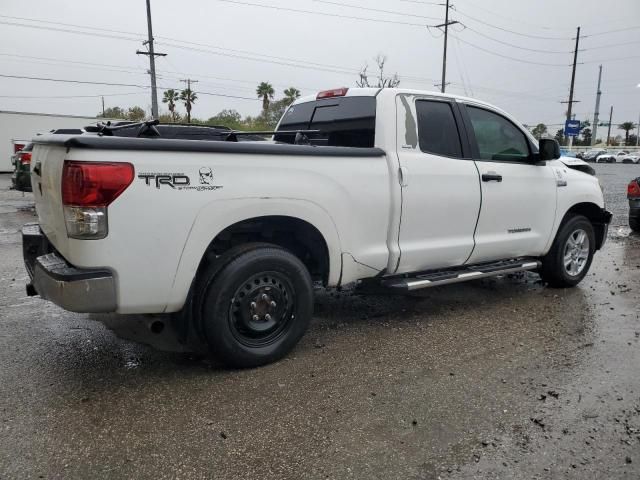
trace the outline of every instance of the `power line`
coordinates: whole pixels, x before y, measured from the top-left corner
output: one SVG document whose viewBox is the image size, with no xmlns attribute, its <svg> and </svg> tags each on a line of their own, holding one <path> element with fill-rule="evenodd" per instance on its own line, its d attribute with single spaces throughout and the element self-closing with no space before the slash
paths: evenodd
<svg viewBox="0 0 640 480">
<path fill-rule="evenodd" d="M 143 85 L 103 82 L 87 81 L 68 79 L 59 79 L 44 77 L 38 77 L 15 75 L 0 74 L 0 77 L 9 78 L 33 80 L 57 82 L 63 83 L 84 84 L 98 85 L 119 86 L 135 87 L 147 89 L 151 87 Z M 194 91 L 194 93 L 205 95 L 215 96 L 256 101 L 256 98 L 231 95 L 200 91 Z M 172 87 L 159 86 L 163 89 L 168 89 Z"/>
<path fill-rule="evenodd" d="M 452 36 L 459 41 L 465 44 L 477 49 L 493 55 L 514 61 L 524 63 L 545 66 L 562 67 L 566 67 L 570 65 L 568 64 L 546 63 L 531 61 L 505 55 L 486 49 L 475 44 L 464 40 L 456 36 Z"/>
<path fill-rule="evenodd" d="M 8 78 L 21 79 L 36 80 L 56 82 L 64 83 L 85 84 L 98 85 L 117 86 L 130 87 L 149 88 L 148 86 L 133 84 L 115 83 L 105 82 L 87 81 L 67 79 L 59 79 L 44 77 L 37 77 L 16 75 L 0 74 L 0 77 Z"/>
<path fill-rule="evenodd" d="M 311 14 L 329 17 L 350 19 L 364 21 L 412 26 L 421 27 L 425 25 L 414 23 L 392 20 L 377 19 L 332 13 L 298 9 L 253 3 L 236 0 L 215 0 L 221 2 L 239 5 L 258 7 L 281 11 L 289 11 L 299 13 Z"/>
<path fill-rule="evenodd" d="M 46 23 L 54 25 L 58 25 L 77 28 L 94 30 L 112 33 L 116 33 L 134 36 L 144 38 L 144 35 L 136 32 L 132 32 L 116 30 L 108 29 L 97 27 L 88 27 L 84 25 L 72 24 L 47 20 L 40 20 L 31 18 L 23 17 L 19 17 L 4 15 L 0 15 L 0 18 L 4 18 L 16 20 L 35 22 Z"/>
<path fill-rule="evenodd" d="M 401 0 L 399 1 L 410 3 L 414 3 L 423 5 L 436 6 L 442 6 L 442 4 L 437 2 L 425 2 L 418 0 Z"/>
<path fill-rule="evenodd" d="M 111 96 L 117 96 L 140 95 L 146 92 L 128 92 L 126 93 L 111 93 L 107 94 L 87 95 L 56 95 L 50 96 L 46 95 L 42 96 L 29 96 L 7 95 L 0 95 L 0 98 L 23 99 L 59 99 L 82 98 L 95 98 Z"/>
<path fill-rule="evenodd" d="M 342 2 L 337 2 L 326 0 L 312 0 L 315 2 L 333 5 L 352 8 L 358 8 L 356 9 L 384 13 L 411 17 L 416 18 L 421 18 L 431 20 L 440 20 L 440 18 L 435 17 L 427 16 L 404 12 L 388 10 L 366 7 L 359 5 L 355 5 Z"/>
<path fill-rule="evenodd" d="M 640 26 L 631 26 L 633 27 L 628 27 L 620 29 L 613 30 L 601 32 L 593 33 L 595 34 L 585 35 L 585 38 L 610 34 L 613 33 L 617 33 L 632 30 L 640 29 Z"/>
<path fill-rule="evenodd" d="M 139 41 L 139 38 L 132 38 L 114 35 L 98 33 L 76 31 L 67 29 L 51 27 L 40 25 L 31 25 L 18 23 L 14 22 L 0 21 L 0 24 L 36 29 L 41 30 L 45 30 L 81 35 L 99 37 L 122 40 L 135 41 Z"/>
<path fill-rule="evenodd" d="M 538 25 L 524 21 L 520 18 L 516 19 L 502 15 L 494 11 L 487 9 L 467 0 L 465 3 L 465 7 L 470 7 L 478 9 L 490 14 L 490 15 L 508 20 L 510 22 L 515 22 L 516 24 L 520 24 L 527 25 L 534 28 L 539 29 L 555 31 L 566 29 L 566 27 L 559 27 L 561 28 Z"/>
<path fill-rule="evenodd" d="M 625 42 L 613 44 L 604 45 L 593 47 L 589 47 L 581 50 L 586 51 L 595 50 L 600 49 L 616 47 L 628 45 L 636 44 L 640 43 L 640 41 L 632 41 L 628 42 Z"/>
<path fill-rule="evenodd" d="M 506 28 L 491 24 L 483 20 L 478 19 L 461 11 L 457 9 L 457 13 L 464 16 L 471 20 L 479 23 L 484 26 L 496 29 L 501 31 L 510 33 L 516 35 L 540 40 L 553 40 L 558 41 L 563 40 L 571 40 L 571 37 L 554 37 L 535 35 L 525 33 L 512 30 Z"/>
<path fill-rule="evenodd" d="M 567 55 L 572 52 L 568 50 L 564 51 L 553 50 L 539 49 L 530 48 L 517 45 L 494 38 L 464 24 L 466 30 L 473 32 L 478 35 L 490 40 L 510 47 L 515 48 L 522 50 L 540 53 L 555 54 L 560 54 Z"/>
<path fill-rule="evenodd" d="M 327 67 L 323 67 L 318 64 L 312 65 L 306 65 L 299 63 L 291 63 L 294 62 L 298 62 L 296 60 L 288 61 L 278 61 L 235 54 L 211 50 L 210 49 L 198 48 L 164 42 L 155 42 L 161 45 L 186 50 L 233 58 L 237 58 L 264 63 L 267 63 L 306 69 L 327 71 L 332 73 L 353 74 L 357 74 L 358 70 L 354 69 L 345 70 L 347 69 L 340 70 L 336 68 Z"/>
</svg>

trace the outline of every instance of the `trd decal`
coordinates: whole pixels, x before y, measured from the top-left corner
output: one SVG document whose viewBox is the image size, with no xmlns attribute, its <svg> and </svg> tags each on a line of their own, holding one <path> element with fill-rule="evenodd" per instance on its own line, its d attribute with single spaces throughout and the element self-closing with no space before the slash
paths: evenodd
<svg viewBox="0 0 640 480">
<path fill-rule="evenodd" d="M 531 230 L 531 228 L 526 227 L 524 228 L 520 228 L 508 229 L 508 233 L 510 234 L 519 233 L 523 233 L 530 232 Z"/>
<path fill-rule="evenodd" d="M 190 178 L 183 173 L 140 173 L 137 178 L 145 179 L 144 180 L 147 186 L 154 185 L 159 189 L 162 185 L 166 185 L 174 189 L 176 188 L 190 185 Z"/>
<path fill-rule="evenodd" d="M 212 169 L 208 167 L 201 167 L 198 172 L 199 181 L 199 185 L 191 185 L 191 181 L 189 176 L 182 172 L 146 172 L 138 174 L 138 178 L 142 179 L 147 186 L 154 186 L 158 189 L 165 186 L 175 190 L 184 190 L 207 191 L 217 190 L 223 188 L 221 185 L 213 185 L 214 178 Z"/>
</svg>

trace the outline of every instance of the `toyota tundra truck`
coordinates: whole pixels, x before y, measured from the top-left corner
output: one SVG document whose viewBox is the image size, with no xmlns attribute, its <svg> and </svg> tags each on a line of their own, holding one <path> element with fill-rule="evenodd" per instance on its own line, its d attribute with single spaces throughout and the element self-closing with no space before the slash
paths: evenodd
<svg viewBox="0 0 640 480">
<path fill-rule="evenodd" d="M 527 270 L 537 272 L 550 287 L 573 287 L 588 273 L 595 252 L 604 245 L 611 216 L 605 208 L 601 187 L 590 166 L 580 160 L 559 158 L 559 145 L 552 139 L 537 140 L 514 118 L 498 108 L 471 98 L 405 89 L 340 88 L 297 99 L 285 112 L 270 141 L 237 141 L 242 132 L 229 132 L 222 140 L 212 141 L 141 135 L 118 136 L 107 127 L 78 135 L 52 135 L 35 137 L 30 170 L 39 223 L 23 227 L 24 260 L 31 279 L 26 291 L 74 312 L 114 312 L 120 314 L 171 314 L 183 339 L 196 339 L 213 355 L 232 367 L 252 367 L 275 361 L 291 350 L 302 337 L 312 317 L 315 289 L 370 284 L 397 293 Z"/>
</svg>

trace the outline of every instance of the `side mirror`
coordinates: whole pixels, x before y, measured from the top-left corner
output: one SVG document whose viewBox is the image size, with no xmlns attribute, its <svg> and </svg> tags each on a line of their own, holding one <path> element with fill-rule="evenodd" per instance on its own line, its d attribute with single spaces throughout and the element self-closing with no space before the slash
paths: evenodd
<svg viewBox="0 0 640 480">
<path fill-rule="evenodd" d="M 555 139 L 545 138 L 541 138 L 539 141 L 539 160 L 542 161 L 557 159 L 561 157 L 559 143 Z"/>
</svg>

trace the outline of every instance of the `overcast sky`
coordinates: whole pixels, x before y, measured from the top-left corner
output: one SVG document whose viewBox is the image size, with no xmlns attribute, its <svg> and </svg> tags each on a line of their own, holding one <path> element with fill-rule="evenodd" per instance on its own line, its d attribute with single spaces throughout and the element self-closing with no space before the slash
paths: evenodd
<svg viewBox="0 0 640 480">
<path fill-rule="evenodd" d="M 199 80 L 192 88 L 200 93 L 192 115 L 206 119 L 225 108 L 234 108 L 244 115 L 259 113 L 261 106 L 254 89 L 261 80 L 272 83 L 279 97 L 285 87 L 295 86 L 305 94 L 332 87 L 355 86 L 359 69 L 367 62 L 373 70 L 375 55 L 386 54 L 388 71 L 399 73 L 402 87 L 434 90 L 440 81 L 443 39 L 439 30 L 425 27 L 443 22 L 445 9 L 438 0 L 334 0 L 151 0 L 156 49 L 169 55 L 157 60 L 160 87 L 181 88 L 180 78 Z M 567 107 L 559 102 L 568 98 L 576 26 L 582 26 L 576 78 L 575 115 L 580 120 L 593 117 L 599 63 L 603 65 L 601 118 L 606 119 L 610 105 L 614 106 L 613 122 L 638 121 L 640 108 L 640 0 L 564 0 L 455 0 L 449 19 L 461 22 L 451 27 L 447 70 L 448 92 L 471 96 L 497 104 L 526 123 L 560 124 Z M 86 115 L 94 115 L 101 110 L 100 94 L 105 96 L 106 107 L 139 105 L 150 111 L 148 58 L 134 53 L 146 36 L 146 9 L 144 0 L 79 1 L 3 0 L 0 4 L 0 74 L 129 85 L 106 85 L 56 82 L 0 77 L 0 109 L 7 110 Z"/>
</svg>

